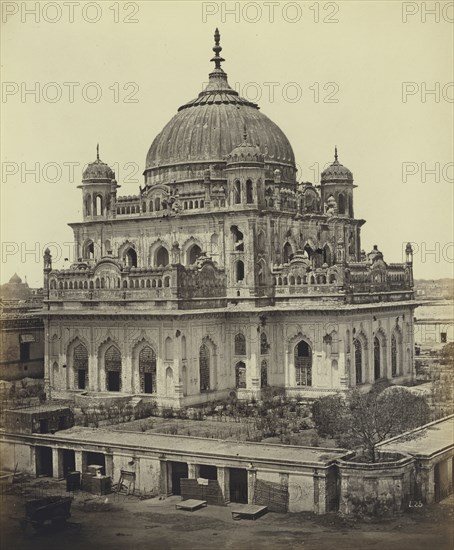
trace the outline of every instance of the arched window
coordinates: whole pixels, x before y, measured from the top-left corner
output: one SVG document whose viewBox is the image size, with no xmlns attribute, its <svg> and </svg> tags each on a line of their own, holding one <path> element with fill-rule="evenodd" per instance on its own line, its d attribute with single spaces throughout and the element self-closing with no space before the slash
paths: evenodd
<svg viewBox="0 0 454 550">
<path fill-rule="evenodd" d="M 355 372 L 355 377 L 356 385 L 362 384 L 362 355 L 363 355 L 361 342 L 357 339 L 354 339 L 354 350 Z"/>
<path fill-rule="evenodd" d="M 260 336 L 260 353 L 263 355 L 268 354 L 269 350 L 269 346 L 266 333 L 264 332 L 262 332 Z"/>
<path fill-rule="evenodd" d="M 323 263 L 325 263 L 329 266 L 333 265 L 332 264 L 332 257 L 331 250 L 328 244 L 325 244 L 324 248 L 323 246 Z"/>
<path fill-rule="evenodd" d="M 126 266 L 131 267 L 137 267 L 137 254 L 135 250 L 131 247 L 126 252 L 124 256 L 124 262 Z"/>
<path fill-rule="evenodd" d="M 181 339 L 181 357 L 183 360 L 187 358 L 187 346 L 186 337 L 183 335 Z"/>
<path fill-rule="evenodd" d="M 194 244 L 188 249 L 187 256 L 187 265 L 191 265 L 195 264 L 198 257 L 201 253 L 202 251 L 200 247 L 196 244 Z"/>
<path fill-rule="evenodd" d="M 290 243 L 288 242 L 286 242 L 283 248 L 283 257 L 282 259 L 283 263 L 289 263 L 293 256 L 293 249 Z"/>
<path fill-rule="evenodd" d="M 246 183 L 246 200 L 247 204 L 251 204 L 254 202 L 253 193 L 253 185 L 251 180 L 247 180 Z"/>
<path fill-rule="evenodd" d="M 236 225 L 235 226 L 231 226 L 231 233 L 233 238 L 234 248 L 235 251 L 244 251 L 244 236 L 243 234 Z"/>
<path fill-rule="evenodd" d="M 393 334 L 391 340 L 391 373 L 393 377 L 398 375 L 397 362 L 398 359 L 397 354 L 397 342 L 395 334 Z"/>
<path fill-rule="evenodd" d="M 121 391 L 121 374 L 122 364 L 120 351 L 113 345 L 106 350 L 105 355 L 106 386 L 107 391 L 116 392 Z"/>
<path fill-rule="evenodd" d="M 380 341 L 376 336 L 374 339 L 374 379 L 377 380 L 381 377 L 381 350 Z"/>
<path fill-rule="evenodd" d="M 200 391 L 208 391 L 210 388 L 210 355 L 209 350 L 206 344 L 201 344 L 199 352 L 199 369 L 200 387 Z"/>
<path fill-rule="evenodd" d="M 91 216 L 91 200 L 92 200 L 90 195 L 88 195 L 85 200 L 85 210 L 86 216 Z"/>
<path fill-rule="evenodd" d="M 146 202 L 143 202 L 142 205 L 142 211 L 145 212 L 147 211 L 147 207 Z"/>
<path fill-rule="evenodd" d="M 341 214 L 345 214 L 346 212 L 346 204 L 345 197 L 343 193 L 340 193 L 338 196 L 338 213 Z"/>
<path fill-rule="evenodd" d="M 87 241 L 84 247 L 83 256 L 84 259 L 94 259 L 94 245 L 93 241 L 89 240 L 90 241 Z"/>
<path fill-rule="evenodd" d="M 234 182 L 233 191 L 234 204 L 241 204 L 242 200 L 241 199 L 241 184 L 238 180 Z"/>
<path fill-rule="evenodd" d="M 145 346 L 139 353 L 139 364 L 140 386 L 141 393 L 156 393 L 156 355 L 153 349 L 149 346 Z"/>
<path fill-rule="evenodd" d="M 86 389 L 88 386 L 88 352 L 86 348 L 83 344 L 79 343 L 78 345 L 74 347 L 73 354 L 73 367 L 75 379 L 74 387 L 80 389 Z"/>
<path fill-rule="evenodd" d="M 346 353 L 350 353 L 351 347 L 350 334 L 350 330 L 348 329 L 346 330 L 345 345 L 345 349 Z"/>
<path fill-rule="evenodd" d="M 245 389 L 246 387 L 246 367 L 245 363 L 241 361 L 236 364 L 235 369 L 235 382 L 236 388 L 241 389 Z"/>
<path fill-rule="evenodd" d="M 246 355 L 246 341 L 245 336 L 241 333 L 239 333 L 235 335 L 234 344 L 234 351 L 235 355 Z"/>
<path fill-rule="evenodd" d="M 156 255 L 156 266 L 159 267 L 164 267 L 168 265 L 169 263 L 169 254 L 166 248 L 162 246 L 157 250 Z"/>
<path fill-rule="evenodd" d="M 238 261 L 236 264 L 235 274 L 236 280 L 236 282 L 240 282 L 244 280 L 244 265 L 243 261 Z"/>
<path fill-rule="evenodd" d="M 153 212 L 154 211 L 154 207 L 152 199 L 149 203 L 149 212 Z"/>
<path fill-rule="evenodd" d="M 167 337 L 165 341 L 165 359 L 168 361 L 172 361 L 173 359 L 173 350 L 172 339 L 169 337 Z"/>
<path fill-rule="evenodd" d="M 268 385 L 268 367 L 267 362 L 268 361 L 264 360 L 261 363 L 261 368 L 260 372 L 261 380 L 261 388 L 267 387 Z"/>
<path fill-rule="evenodd" d="M 296 382 L 296 386 L 312 386 L 312 352 L 310 346 L 306 342 L 302 340 L 294 347 L 294 359 Z"/>
<path fill-rule="evenodd" d="M 155 210 L 155 211 L 159 211 L 161 208 L 161 202 L 159 197 L 156 197 L 154 202 Z"/>
<path fill-rule="evenodd" d="M 100 216 L 103 215 L 103 200 L 101 195 L 96 195 L 95 200 L 95 208 L 94 215 Z"/>
</svg>

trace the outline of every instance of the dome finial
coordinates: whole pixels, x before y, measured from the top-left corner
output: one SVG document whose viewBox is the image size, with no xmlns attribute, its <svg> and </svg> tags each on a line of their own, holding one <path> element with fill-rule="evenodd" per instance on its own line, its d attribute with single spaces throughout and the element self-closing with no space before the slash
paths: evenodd
<svg viewBox="0 0 454 550">
<path fill-rule="evenodd" d="M 216 28 L 214 34 L 215 46 L 212 48 L 215 53 L 215 56 L 211 59 L 215 64 L 215 69 L 219 70 L 223 70 L 221 68 L 221 62 L 226 61 L 218 54 L 222 51 L 222 47 L 220 45 L 220 34 L 218 28 Z"/>
<path fill-rule="evenodd" d="M 97 143 L 97 149 L 96 147 L 97 153 L 97 158 L 98 162 L 100 160 L 99 153 L 99 143 Z"/>
<path fill-rule="evenodd" d="M 243 127 L 243 137 L 245 144 L 247 141 L 247 131 L 246 122 L 244 122 Z"/>
<path fill-rule="evenodd" d="M 337 144 L 335 147 L 335 160 L 336 162 L 338 161 L 338 157 Z"/>
</svg>

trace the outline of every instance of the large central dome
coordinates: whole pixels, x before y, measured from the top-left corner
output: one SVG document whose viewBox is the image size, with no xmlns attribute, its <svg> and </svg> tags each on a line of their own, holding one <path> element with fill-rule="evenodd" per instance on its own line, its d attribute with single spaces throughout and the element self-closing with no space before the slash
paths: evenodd
<svg viewBox="0 0 454 550">
<path fill-rule="evenodd" d="M 215 69 L 209 76 L 209 81 L 206 87 L 197 98 L 181 106 L 176 114 L 154 140 L 148 152 L 146 162 L 146 172 L 157 168 L 191 162 L 200 163 L 210 163 L 223 162 L 228 154 L 243 141 L 244 128 L 247 129 L 248 140 L 254 145 L 258 145 L 265 156 L 266 162 L 295 167 L 295 162 L 293 150 L 287 138 L 280 128 L 258 109 L 257 105 L 243 98 L 229 86 L 226 74 L 220 66 L 223 59 L 218 55 L 222 48 L 219 44 L 219 34 L 216 29 L 214 52 Z"/>
</svg>

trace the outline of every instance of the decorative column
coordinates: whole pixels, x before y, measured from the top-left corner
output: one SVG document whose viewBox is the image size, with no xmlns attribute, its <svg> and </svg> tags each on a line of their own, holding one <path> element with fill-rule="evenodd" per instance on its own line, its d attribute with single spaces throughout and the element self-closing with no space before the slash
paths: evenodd
<svg viewBox="0 0 454 550">
<path fill-rule="evenodd" d="M 249 334 L 247 335 L 249 342 L 249 358 L 247 371 L 246 386 L 250 393 L 255 397 L 259 397 L 260 391 L 260 380 L 259 357 L 259 350 L 260 332 L 258 332 L 257 328 L 259 324 L 255 324 L 252 319 L 250 319 L 249 328 Z"/>
<path fill-rule="evenodd" d="M 63 467 L 63 456 L 59 448 L 52 447 L 52 466 L 53 470 L 52 477 L 55 479 L 60 479 L 64 478 Z"/>
<path fill-rule="evenodd" d="M 248 504 L 254 504 L 255 488 L 257 474 L 257 470 L 254 467 L 252 463 L 251 462 L 247 468 L 248 495 Z"/>
<path fill-rule="evenodd" d="M 171 495 L 170 485 L 169 481 L 171 476 L 171 468 L 168 468 L 167 460 L 163 457 L 159 457 L 160 463 L 160 473 L 159 486 L 159 490 L 162 495 L 167 496 Z"/>
<path fill-rule="evenodd" d="M 228 467 L 224 467 L 218 466 L 217 469 L 217 479 L 224 498 L 225 503 L 230 502 L 230 471 Z"/>
<path fill-rule="evenodd" d="M 327 489 L 326 485 L 327 480 L 325 475 L 321 473 L 320 474 L 316 468 L 313 475 L 314 493 L 314 512 L 317 514 L 322 514 L 326 513 L 326 503 Z"/>
<path fill-rule="evenodd" d="M 75 450 L 75 471 L 77 471 L 83 473 L 86 469 L 86 458 L 84 455 L 83 451 L 77 450 Z"/>
<path fill-rule="evenodd" d="M 193 479 L 200 477 L 200 465 L 198 464 L 188 463 L 188 478 Z"/>
</svg>

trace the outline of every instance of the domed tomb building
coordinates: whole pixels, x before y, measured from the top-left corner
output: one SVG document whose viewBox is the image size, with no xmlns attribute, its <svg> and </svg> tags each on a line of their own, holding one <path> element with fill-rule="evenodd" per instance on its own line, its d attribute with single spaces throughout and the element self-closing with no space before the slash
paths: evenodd
<svg viewBox="0 0 454 550">
<path fill-rule="evenodd" d="M 70 397 L 87 390 L 93 395 L 112 392 L 156 401 L 161 406 L 181 407 L 224 398 L 233 391 L 241 398 L 259 397 L 265 386 L 283 387 L 288 395 L 316 396 L 361 385 L 365 387 L 384 377 L 399 383 L 413 378 L 413 310 L 412 249 L 408 245 L 405 264 L 387 263 L 376 247 L 368 256 L 361 248 L 360 233 L 364 220 L 354 218 L 354 183 L 352 171 L 340 164 L 336 148 L 334 162 L 321 174 L 321 186 L 298 182 L 293 150 L 284 132 L 253 103 L 245 99 L 229 86 L 216 30 L 212 71 L 207 86 L 196 98 L 184 104 L 152 142 L 146 157 L 143 186 L 135 196 L 117 196 L 118 185 L 113 170 L 98 158 L 86 167 L 82 179 L 83 221 L 71 224 L 77 248 L 76 260 L 67 271 L 53 269 L 49 250 L 44 255 L 44 275 L 46 294 L 46 383 L 52 396 Z"/>
</svg>

